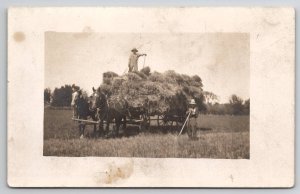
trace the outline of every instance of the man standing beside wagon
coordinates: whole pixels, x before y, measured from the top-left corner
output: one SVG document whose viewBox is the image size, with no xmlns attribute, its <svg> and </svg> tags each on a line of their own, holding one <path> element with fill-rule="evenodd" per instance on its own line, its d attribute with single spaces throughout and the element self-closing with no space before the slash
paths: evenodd
<svg viewBox="0 0 300 194">
<path fill-rule="evenodd" d="M 76 87 L 74 83 L 72 86 L 72 95 L 71 106 L 73 109 L 73 118 L 77 118 L 78 117 L 77 110 L 76 102 L 79 96 L 79 89 L 80 89 L 77 85 Z"/>
<path fill-rule="evenodd" d="M 197 135 L 198 117 L 199 111 L 197 107 L 196 103 L 194 99 L 190 99 L 192 100 L 190 101 L 187 113 L 189 114 L 189 118 L 188 122 L 187 133 L 190 139 L 192 140 L 196 140 L 198 139 Z"/>
</svg>

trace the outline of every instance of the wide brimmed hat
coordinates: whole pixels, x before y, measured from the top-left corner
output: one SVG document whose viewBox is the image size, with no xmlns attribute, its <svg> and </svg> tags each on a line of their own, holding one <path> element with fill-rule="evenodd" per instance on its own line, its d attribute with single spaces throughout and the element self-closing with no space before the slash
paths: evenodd
<svg viewBox="0 0 300 194">
<path fill-rule="evenodd" d="M 189 104 L 194 105 L 196 104 L 195 100 L 193 99 L 192 98 Z"/>
<path fill-rule="evenodd" d="M 130 51 L 134 52 L 134 51 L 138 52 L 139 51 L 135 48 L 134 48 Z"/>
</svg>

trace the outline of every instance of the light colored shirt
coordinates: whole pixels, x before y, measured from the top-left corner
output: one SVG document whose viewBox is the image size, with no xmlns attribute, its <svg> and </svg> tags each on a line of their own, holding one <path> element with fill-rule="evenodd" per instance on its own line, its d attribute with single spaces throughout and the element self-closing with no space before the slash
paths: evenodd
<svg viewBox="0 0 300 194">
<path fill-rule="evenodd" d="M 196 107 L 192 108 L 191 106 L 189 109 L 190 114 L 191 112 L 190 116 L 193 117 L 197 117 L 199 112 L 198 113 L 198 108 Z"/>
<path fill-rule="evenodd" d="M 72 93 L 72 97 L 71 106 L 74 106 L 75 104 L 75 102 L 78 98 L 78 91 L 76 91 Z"/>
<path fill-rule="evenodd" d="M 129 58 L 129 61 L 128 66 L 131 67 L 137 67 L 138 63 L 138 58 L 144 54 L 135 53 L 137 54 L 132 53 Z"/>
</svg>

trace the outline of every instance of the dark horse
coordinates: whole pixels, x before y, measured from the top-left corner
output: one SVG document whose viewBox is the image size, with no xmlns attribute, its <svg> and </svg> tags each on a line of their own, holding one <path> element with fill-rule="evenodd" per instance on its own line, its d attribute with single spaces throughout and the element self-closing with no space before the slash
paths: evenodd
<svg viewBox="0 0 300 194">
<path fill-rule="evenodd" d="M 126 129 L 126 114 L 128 111 L 128 105 L 126 101 L 124 99 L 120 100 L 116 100 L 112 102 L 109 102 L 106 96 L 101 90 L 99 87 L 96 91 L 93 87 L 93 94 L 91 97 L 91 109 L 95 111 L 98 119 L 100 123 L 99 127 L 100 135 L 104 135 L 107 136 L 109 131 L 109 124 L 113 122 L 114 120 L 115 124 L 115 129 L 113 135 L 114 136 L 118 136 L 119 134 L 119 129 L 122 123 L 123 125 L 123 129 Z M 104 124 L 106 124 L 106 126 L 104 129 Z"/>
<path fill-rule="evenodd" d="M 90 104 L 91 104 L 89 99 L 84 98 L 80 90 L 78 96 L 78 97 L 75 101 L 76 108 L 77 114 L 77 118 L 79 119 L 86 120 L 90 118 L 92 118 L 95 122 L 97 119 L 96 111 L 95 111 L 90 108 Z M 84 122 L 79 121 L 79 128 L 80 138 L 82 138 L 84 137 L 84 133 L 86 125 Z M 94 124 L 94 136 L 96 133 L 96 124 Z"/>
</svg>

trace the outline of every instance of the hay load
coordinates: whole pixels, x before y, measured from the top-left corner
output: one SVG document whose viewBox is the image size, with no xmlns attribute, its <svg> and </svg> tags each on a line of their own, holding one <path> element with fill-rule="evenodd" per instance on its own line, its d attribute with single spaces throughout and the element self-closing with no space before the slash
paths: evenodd
<svg viewBox="0 0 300 194">
<path fill-rule="evenodd" d="M 111 102 L 116 101 L 116 102 L 122 99 L 126 99 L 130 107 L 140 107 L 149 104 L 149 112 L 153 114 L 164 114 L 167 112 L 171 114 L 184 114 L 187 109 L 188 101 L 193 98 L 195 99 L 200 111 L 204 104 L 204 100 L 202 87 L 203 87 L 201 78 L 197 75 L 191 76 L 176 73 L 175 71 L 167 71 L 163 73 L 155 72 L 151 73 L 150 68 L 146 67 L 138 72 L 130 73 L 120 76 L 113 72 L 107 72 L 103 74 L 103 83 L 100 85 L 101 91 L 105 93 L 109 98 Z"/>
</svg>

